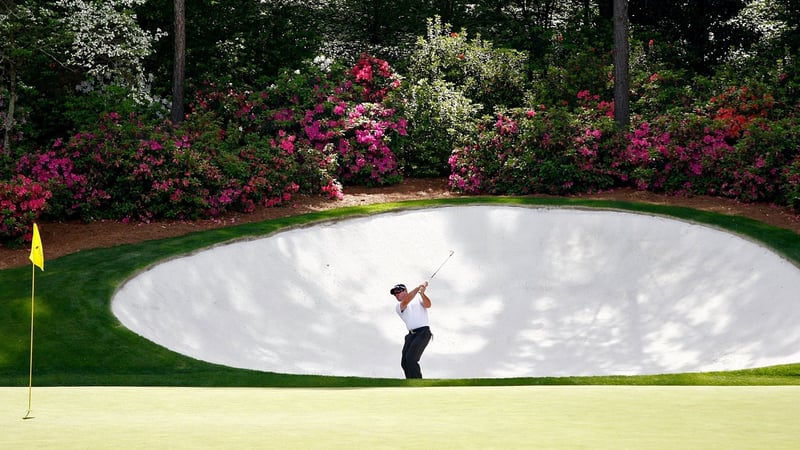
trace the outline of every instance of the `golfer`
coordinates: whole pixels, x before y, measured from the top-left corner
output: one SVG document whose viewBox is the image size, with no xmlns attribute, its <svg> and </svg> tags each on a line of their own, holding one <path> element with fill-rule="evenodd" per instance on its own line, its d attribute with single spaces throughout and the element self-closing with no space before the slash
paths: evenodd
<svg viewBox="0 0 800 450">
<path fill-rule="evenodd" d="M 405 337 L 405 341 L 402 351 L 401 365 L 407 379 L 422 377 L 419 361 L 432 336 L 430 329 L 427 309 L 431 307 L 431 302 L 425 291 L 429 282 L 427 281 L 408 292 L 404 284 L 398 284 L 391 288 L 390 292 L 397 300 L 396 311 L 404 322 L 409 332 Z M 420 297 L 416 299 L 418 292 Z"/>
</svg>

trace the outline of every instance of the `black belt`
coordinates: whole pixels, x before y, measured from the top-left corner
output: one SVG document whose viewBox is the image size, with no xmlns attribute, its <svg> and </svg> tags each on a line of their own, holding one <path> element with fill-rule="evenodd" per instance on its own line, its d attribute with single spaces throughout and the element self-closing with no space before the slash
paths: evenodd
<svg viewBox="0 0 800 450">
<path fill-rule="evenodd" d="M 429 330 L 429 326 L 423 326 L 409 331 L 410 334 L 415 334 L 418 332 L 425 330 Z"/>
</svg>

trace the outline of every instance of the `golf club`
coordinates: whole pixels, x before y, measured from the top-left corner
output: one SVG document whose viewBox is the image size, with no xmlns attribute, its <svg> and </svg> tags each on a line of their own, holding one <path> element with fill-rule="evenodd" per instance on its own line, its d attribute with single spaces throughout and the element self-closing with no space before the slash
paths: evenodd
<svg viewBox="0 0 800 450">
<path fill-rule="evenodd" d="M 455 251 L 451 250 L 448 256 L 437 269 L 433 273 L 429 278 L 429 281 L 433 279 L 433 278 L 451 257 L 453 256 L 454 252 Z"/>
</svg>

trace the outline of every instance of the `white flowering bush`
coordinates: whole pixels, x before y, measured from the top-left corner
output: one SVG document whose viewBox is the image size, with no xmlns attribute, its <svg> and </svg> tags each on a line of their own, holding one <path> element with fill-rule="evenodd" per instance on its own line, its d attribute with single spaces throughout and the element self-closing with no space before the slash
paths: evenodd
<svg viewBox="0 0 800 450">
<path fill-rule="evenodd" d="M 167 34 L 159 30 L 154 33 L 150 33 L 140 28 L 136 21 L 134 7 L 144 4 L 147 0 L 56 0 L 56 6 L 63 9 L 64 13 L 59 19 L 71 37 L 71 41 L 66 58 L 66 64 L 83 70 L 86 78 L 75 88 L 84 93 L 103 89 L 108 86 L 119 86 L 128 90 L 131 96 L 137 103 L 148 104 L 154 101 L 150 95 L 151 79 L 145 71 L 142 60 L 153 52 L 153 43 Z"/>
<path fill-rule="evenodd" d="M 427 36 L 418 38 L 416 45 L 410 57 L 407 78 L 413 82 L 423 79 L 431 81 L 441 80 L 450 83 L 474 103 L 482 105 L 484 113 L 490 113 L 499 107 L 511 107 L 518 106 L 524 96 L 526 79 L 525 70 L 526 53 L 514 50 L 494 48 L 491 42 L 482 39 L 479 34 L 469 40 L 465 29 L 455 33 L 449 24 L 443 24 L 438 16 L 427 21 Z"/>
</svg>

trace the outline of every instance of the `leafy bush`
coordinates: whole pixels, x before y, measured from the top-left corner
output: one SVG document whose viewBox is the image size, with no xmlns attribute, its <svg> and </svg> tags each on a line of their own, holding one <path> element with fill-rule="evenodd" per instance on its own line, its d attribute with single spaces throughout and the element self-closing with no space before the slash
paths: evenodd
<svg viewBox="0 0 800 450">
<path fill-rule="evenodd" d="M 640 73 L 633 72 L 631 82 L 631 96 L 630 101 L 632 114 L 639 117 L 651 118 L 672 110 L 685 110 L 691 106 L 698 93 L 697 83 L 687 84 L 685 80 L 685 73 L 678 71 L 663 70 L 658 72 Z M 699 82 L 702 80 L 694 80 Z"/>
<path fill-rule="evenodd" d="M 756 119 L 750 122 L 742 131 L 742 135 L 735 143 L 735 160 L 728 163 L 729 169 L 723 174 L 725 182 L 721 194 L 749 202 L 775 202 L 797 207 L 797 194 L 795 185 L 796 166 L 800 144 L 800 124 L 795 116 L 778 120 Z"/>
<path fill-rule="evenodd" d="M 609 103 L 601 101 L 596 108 L 581 107 L 575 114 L 565 108 L 546 108 L 542 106 L 524 110 L 518 109 L 496 115 L 494 123 L 485 123 L 476 142 L 458 149 L 450 159 L 451 168 L 450 185 L 454 190 L 470 193 L 519 194 L 537 193 L 560 194 L 601 190 L 613 186 L 615 182 L 614 172 L 612 168 L 611 151 L 617 143 L 617 137 Z M 582 91 L 581 101 L 592 102 L 598 99 Z"/>
<path fill-rule="evenodd" d="M 521 106 L 521 101 L 525 90 L 526 74 L 525 66 L 526 56 L 523 52 L 509 49 L 495 49 L 491 42 L 483 40 L 478 36 L 469 41 L 465 29 L 459 33 L 453 32 L 449 24 L 443 24 L 438 16 L 428 20 L 426 37 L 420 37 L 411 56 L 407 75 L 412 83 L 425 79 L 432 83 L 438 80 L 450 83 L 466 97 L 483 107 L 483 111 L 490 113 L 499 107 L 509 107 Z"/>
<path fill-rule="evenodd" d="M 783 194 L 785 203 L 796 211 L 800 211 L 800 154 L 792 160 L 792 162 L 782 169 L 783 185 L 782 195 Z"/>
<path fill-rule="evenodd" d="M 402 97 L 398 107 L 404 117 L 408 118 L 408 139 L 404 139 L 398 147 L 396 153 L 406 175 L 418 177 L 441 176 L 448 175 L 450 168 L 448 162 L 452 150 L 475 138 L 477 121 L 478 107 L 474 104 L 450 83 L 442 80 L 434 80 L 422 79 L 415 83 L 405 83 L 399 93 Z"/>
<path fill-rule="evenodd" d="M 443 24 L 438 16 L 427 21 L 427 35 L 419 38 L 410 58 L 407 76 L 409 81 L 402 88 L 401 111 L 410 120 L 409 137 L 398 150 L 403 167 L 408 174 L 421 177 L 445 175 L 449 169 L 448 158 L 454 149 L 475 138 L 475 132 L 480 114 L 500 108 L 521 106 L 525 88 L 525 54 L 514 50 L 493 48 L 492 44 L 477 36 L 469 40 L 466 31 L 452 32 L 450 24 Z"/>
<path fill-rule="evenodd" d="M 71 219 L 81 207 L 82 203 L 91 203 L 96 201 L 91 195 L 87 195 L 87 181 L 86 177 L 75 172 L 73 160 L 54 150 L 63 146 L 60 140 L 54 144 L 54 148 L 47 151 L 23 155 L 18 161 L 16 167 L 16 173 L 27 174 L 35 181 L 46 187 L 50 194 L 46 207 L 42 212 L 42 217 L 60 220 Z"/>
<path fill-rule="evenodd" d="M 4 203 L 26 201 L 22 193 L 41 189 L 40 201 L 35 211 L 56 219 L 74 218 L 83 220 L 114 219 L 148 221 L 159 218 L 186 219 L 217 216 L 231 210 L 252 211 L 257 205 L 274 206 L 288 202 L 298 192 L 319 193 L 335 199 L 342 196 L 342 183 L 386 184 L 400 181 L 396 156 L 388 146 L 393 137 L 405 135 L 406 121 L 383 101 L 401 82 L 386 62 L 363 54 L 356 65 L 348 70 L 330 71 L 310 66 L 305 73 L 287 72 L 275 85 L 261 92 L 239 92 L 210 86 L 197 95 L 183 124 L 177 128 L 145 114 L 110 112 L 91 122 L 82 117 L 83 129 L 68 139 L 57 139 L 50 149 L 32 152 L 17 160 L 16 171 L 36 184 L 19 181 L 28 191 L 8 188 L 2 194 Z M 11 217 L 5 238 L 19 234 L 32 217 L 14 215 L 18 209 L 7 207 L 3 217 Z"/>
<path fill-rule="evenodd" d="M 745 87 L 727 88 L 692 111 L 674 110 L 639 123 L 628 139 L 628 144 L 617 157 L 619 166 L 626 175 L 625 179 L 638 188 L 677 194 L 719 195 L 749 202 L 758 201 L 774 201 L 790 203 L 795 194 L 793 167 L 799 147 L 797 118 L 775 118 L 775 101 L 769 93 Z"/>
<path fill-rule="evenodd" d="M 50 192 L 41 184 L 23 175 L 18 175 L 9 181 L 0 181 L 0 240 L 13 246 L 20 244 L 23 237 L 28 242 L 31 238 L 32 223 L 38 218 L 46 206 L 46 202 L 50 197 Z"/>
<path fill-rule="evenodd" d="M 205 208 L 214 188 L 208 180 L 213 179 L 212 173 L 203 156 L 186 157 L 186 152 L 168 131 L 143 122 L 134 113 L 124 118 L 115 112 L 102 116 L 95 128 L 76 134 L 67 141 L 57 140 L 51 151 L 36 155 L 20 166 L 45 181 L 57 195 L 50 214 L 61 218 L 74 217 L 88 221 L 103 219 L 149 220 L 156 217 L 191 218 L 207 215 Z"/>
<path fill-rule="evenodd" d="M 397 159 L 389 145 L 392 139 L 406 134 L 407 121 L 385 102 L 385 97 L 400 85 L 400 80 L 385 61 L 363 54 L 357 64 L 348 71 L 325 71 L 309 67 L 307 71 L 285 72 L 274 85 L 260 93 L 245 93 L 212 89 L 203 93 L 193 105 L 193 114 L 212 114 L 212 121 L 219 122 L 226 144 L 217 143 L 208 145 L 237 148 L 249 140 L 264 138 L 276 138 L 280 145 L 293 152 L 295 147 L 308 150 L 300 155 L 303 163 L 315 150 L 321 154 L 317 160 L 328 173 L 322 175 L 324 185 L 331 189 L 337 185 L 336 178 L 347 184 L 385 185 L 400 182 Z M 320 188 L 315 183 L 302 180 L 299 185 Z M 308 175 L 319 172 L 304 170 Z"/>
<path fill-rule="evenodd" d="M 603 46 L 592 33 L 585 35 L 575 30 L 569 30 L 563 33 L 555 34 L 550 43 L 552 50 L 547 56 L 542 68 L 536 70 L 531 74 L 530 96 L 535 103 L 573 107 L 577 105 L 575 93 L 581 91 L 597 92 L 605 98 L 611 97 L 613 84 L 611 75 L 613 71 L 610 49 Z"/>
<path fill-rule="evenodd" d="M 623 179 L 632 183 L 638 189 L 674 193 L 690 193 L 710 188 L 706 183 L 711 180 L 707 177 L 711 167 L 718 162 L 723 155 L 731 152 L 732 148 L 725 140 L 723 135 L 709 128 L 710 122 L 703 116 L 684 114 L 667 115 L 660 116 L 649 122 L 645 121 L 638 124 L 628 139 L 628 144 L 617 157 L 619 167 L 624 174 Z"/>
<path fill-rule="evenodd" d="M 484 123 L 476 141 L 457 150 L 450 159 L 452 171 L 449 179 L 453 189 L 468 193 L 522 194 L 533 193 L 561 194 L 605 189 L 619 185 L 630 185 L 638 189 L 682 195 L 719 195 L 749 202 L 777 202 L 797 208 L 800 194 L 797 150 L 800 146 L 800 127 L 795 116 L 779 118 L 776 105 L 770 93 L 760 88 L 734 86 L 690 108 L 674 108 L 648 119 L 637 117 L 627 137 L 617 133 L 612 118 L 614 105 L 584 91 L 578 94 L 575 109 L 541 107 L 498 114 L 494 123 Z"/>
</svg>

